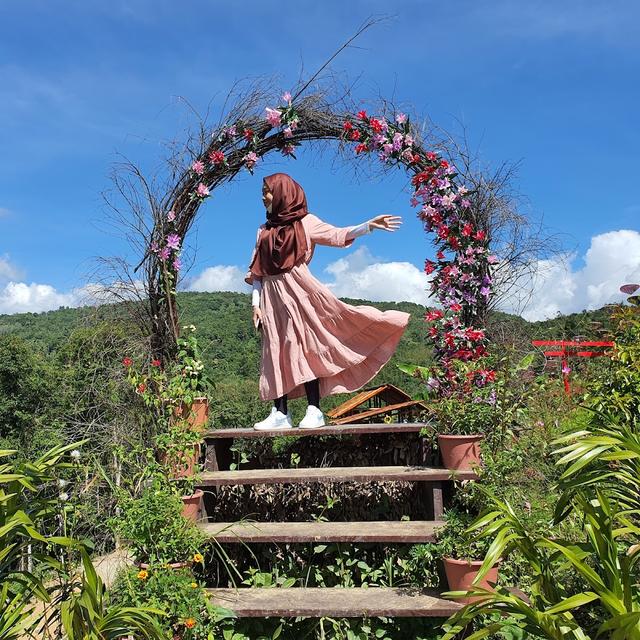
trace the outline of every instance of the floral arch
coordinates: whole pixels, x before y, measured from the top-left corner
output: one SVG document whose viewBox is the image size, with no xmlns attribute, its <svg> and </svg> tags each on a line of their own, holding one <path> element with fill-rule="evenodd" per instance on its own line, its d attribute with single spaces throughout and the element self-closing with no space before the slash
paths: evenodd
<svg viewBox="0 0 640 640">
<path fill-rule="evenodd" d="M 258 105 L 255 100 L 231 111 L 227 119 L 208 132 L 203 128 L 197 144 L 187 148 L 186 159 L 177 173 L 174 186 L 161 198 L 148 200 L 152 203 L 153 227 L 146 237 L 147 246 L 144 257 L 136 269 L 144 267 L 154 357 L 170 357 L 174 354 L 180 326 L 176 298 L 176 285 L 181 267 L 181 250 L 201 204 L 222 184 L 233 179 L 242 170 L 252 170 L 268 153 L 277 152 L 295 159 L 296 148 L 307 141 L 335 140 L 355 158 L 374 153 L 385 166 L 397 165 L 404 168 L 410 176 L 412 188 L 411 202 L 437 250 L 435 260 L 426 259 L 424 271 L 432 277 L 430 295 L 440 304 L 426 312 L 427 333 L 434 344 L 436 358 L 446 366 L 440 370 L 444 376 L 453 374 L 447 364 L 454 360 L 471 361 L 486 355 L 487 347 L 483 324 L 491 289 L 490 265 L 497 260 L 490 255 L 488 231 L 476 221 L 466 188 L 456 182 L 456 167 L 440 153 L 425 148 L 418 131 L 406 115 L 386 108 L 378 115 L 370 115 L 364 110 L 358 112 L 338 111 L 316 95 L 303 98 L 285 93 L 278 106 Z"/>
</svg>

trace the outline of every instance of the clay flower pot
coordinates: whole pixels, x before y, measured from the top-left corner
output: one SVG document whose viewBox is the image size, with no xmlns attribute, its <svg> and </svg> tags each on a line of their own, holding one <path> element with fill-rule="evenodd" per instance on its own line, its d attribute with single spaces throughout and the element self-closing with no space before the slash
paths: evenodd
<svg viewBox="0 0 640 640">
<path fill-rule="evenodd" d="M 203 432 L 208 422 L 209 414 L 209 402 L 207 397 L 199 397 L 194 399 L 191 404 L 183 403 L 179 406 L 175 408 L 175 413 L 176 417 L 185 419 L 191 429 L 199 433 Z"/>
<path fill-rule="evenodd" d="M 480 435 L 438 435 L 438 441 L 444 468 L 460 471 L 465 470 L 471 470 L 475 467 L 479 467 L 481 462 L 479 443 L 484 437 Z"/>
<path fill-rule="evenodd" d="M 195 443 L 190 450 L 180 451 L 178 448 L 172 447 L 162 450 L 158 454 L 160 463 L 170 468 L 170 476 L 174 478 L 189 477 L 194 475 L 196 471 L 200 454 L 200 443 Z"/>
<path fill-rule="evenodd" d="M 451 591 L 468 591 L 471 587 L 483 563 L 483 560 L 460 560 L 444 557 L 443 561 L 448 584 Z M 484 577 L 476 586 L 493 591 L 493 585 L 497 584 L 498 576 L 498 566 L 496 565 L 490 569 Z M 478 601 L 484 598 L 478 597 L 457 598 L 456 600 L 464 604 Z"/>
<path fill-rule="evenodd" d="M 197 489 L 194 494 L 187 496 L 182 496 L 183 505 L 182 514 L 184 517 L 194 522 L 198 522 L 200 514 L 202 498 L 204 494 L 203 490 Z"/>
</svg>

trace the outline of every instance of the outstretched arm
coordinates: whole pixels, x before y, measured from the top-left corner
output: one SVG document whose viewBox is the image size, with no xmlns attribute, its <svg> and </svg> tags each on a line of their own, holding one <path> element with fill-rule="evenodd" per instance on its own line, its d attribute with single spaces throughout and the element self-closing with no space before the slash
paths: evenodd
<svg viewBox="0 0 640 640">
<path fill-rule="evenodd" d="M 355 227 L 352 227 L 347 234 L 347 240 L 352 240 L 356 238 L 369 233 L 374 229 L 381 229 L 392 232 L 398 229 L 402 223 L 402 217 L 383 214 L 372 219 Z"/>
<path fill-rule="evenodd" d="M 315 215 L 309 214 L 305 219 L 305 225 L 310 241 L 317 244 L 338 247 L 343 247 L 350 246 L 355 238 L 370 232 L 372 229 L 383 229 L 389 231 L 395 231 L 401 225 L 401 218 L 398 216 L 384 215 L 377 216 L 366 222 L 356 226 L 350 227 L 336 227 L 319 219 Z"/>
</svg>

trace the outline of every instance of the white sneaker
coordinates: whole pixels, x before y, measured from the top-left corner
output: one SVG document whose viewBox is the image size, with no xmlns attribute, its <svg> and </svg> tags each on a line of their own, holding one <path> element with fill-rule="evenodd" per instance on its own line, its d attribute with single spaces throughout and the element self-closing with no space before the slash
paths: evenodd
<svg viewBox="0 0 640 640">
<path fill-rule="evenodd" d="M 291 417 L 289 413 L 286 415 L 272 407 L 270 414 L 266 419 L 255 424 L 253 428 L 256 430 L 266 430 L 289 429 L 293 427 Z"/>
<path fill-rule="evenodd" d="M 299 428 L 310 429 L 325 426 L 325 422 L 323 412 L 318 408 L 312 405 L 308 405 L 306 413 L 299 425 Z"/>
</svg>

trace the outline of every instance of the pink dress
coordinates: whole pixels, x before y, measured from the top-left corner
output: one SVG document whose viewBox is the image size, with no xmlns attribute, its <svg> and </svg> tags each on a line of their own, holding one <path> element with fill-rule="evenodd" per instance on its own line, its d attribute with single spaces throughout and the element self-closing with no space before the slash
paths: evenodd
<svg viewBox="0 0 640 640">
<path fill-rule="evenodd" d="M 347 248 L 354 242 L 346 237 L 352 227 L 338 228 L 322 221 L 316 215 L 308 214 L 302 220 L 307 239 L 307 253 L 303 262 L 284 274 L 263 277 L 260 306 L 262 313 L 262 350 L 260 384 L 260 395 L 263 400 L 271 400 L 287 394 L 290 399 L 305 395 L 304 383 L 319 378 L 321 396 L 358 390 L 373 378 L 392 356 L 409 320 L 409 314 L 395 310 L 381 311 L 369 306 L 353 306 L 342 302 L 323 284 L 312 275 L 308 267 L 316 244 Z M 249 271 L 246 280 L 251 284 L 254 276 Z M 258 239 L 264 226 L 258 229 Z"/>
</svg>

